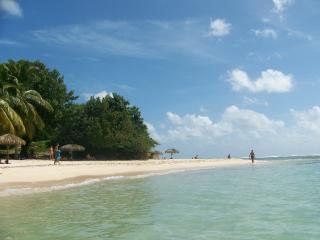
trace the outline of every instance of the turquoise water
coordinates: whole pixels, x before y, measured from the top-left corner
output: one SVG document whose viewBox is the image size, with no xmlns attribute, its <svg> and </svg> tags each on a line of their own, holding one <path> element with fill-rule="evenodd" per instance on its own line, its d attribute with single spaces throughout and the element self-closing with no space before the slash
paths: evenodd
<svg viewBox="0 0 320 240">
<path fill-rule="evenodd" d="M 176 173 L 166 175 L 135 179 L 122 179 L 106 181 L 70 189 L 25 195 L 0 197 L 0 239 L 17 239 L 21 240 L 42 239 L 54 240 L 63 239 L 140 239 L 216 239 L 220 240 L 247 239 L 270 239 L 307 240 L 320 239 L 320 159 L 313 158 L 305 160 L 298 159 L 292 160 L 272 160 L 268 164 Z"/>
</svg>

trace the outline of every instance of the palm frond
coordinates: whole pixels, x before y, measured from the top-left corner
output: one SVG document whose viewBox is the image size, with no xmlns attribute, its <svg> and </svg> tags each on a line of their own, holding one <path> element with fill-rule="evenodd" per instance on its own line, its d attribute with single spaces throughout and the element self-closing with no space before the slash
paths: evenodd
<svg viewBox="0 0 320 240">
<path fill-rule="evenodd" d="M 11 121 L 8 117 L 5 111 L 0 107 L 0 120 L 1 124 L 0 127 L 0 131 L 1 135 L 3 133 L 13 133 L 14 135 L 15 131 L 14 127 Z"/>
<path fill-rule="evenodd" d="M 37 91 L 33 90 L 27 90 L 29 91 L 25 91 L 24 94 L 25 98 L 29 101 L 27 102 L 31 102 L 40 107 L 43 108 L 48 111 L 51 112 L 53 111 L 53 109 L 49 102 L 42 98 L 40 94 Z"/>
<path fill-rule="evenodd" d="M 27 103 L 28 106 L 30 119 L 32 119 L 32 121 L 36 128 L 41 130 L 42 129 L 43 129 L 45 124 L 44 123 L 42 119 L 33 105 L 29 103 Z"/>
<path fill-rule="evenodd" d="M 16 133 L 20 135 L 26 134 L 25 133 L 26 130 L 24 124 L 21 118 L 15 111 L 7 102 L 2 99 L 0 99 L 0 107 L 10 121 L 15 130 Z"/>
</svg>

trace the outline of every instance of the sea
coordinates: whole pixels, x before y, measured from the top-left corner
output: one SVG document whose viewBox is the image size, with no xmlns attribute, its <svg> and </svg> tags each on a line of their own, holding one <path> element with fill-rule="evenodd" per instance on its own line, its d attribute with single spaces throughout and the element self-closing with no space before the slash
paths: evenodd
<svg viewBox="0 0 320 240">
<path fill-rule="evenodd" d="M 0 240 L 88 240 L 112 239 L 131 240 L 173 240 L 177 239 L 256 240 L 320 240 L 320 156 L 291 156 L 289 157 L 269 157 L 258 160 L 264 163 L 259 164 L 190 171 L 169 172 L 165 174 L 151 174 L 132 177 L 110 177 L 102 180 L 91 179 L 79 184 L 71 184 L 49 188 L 9 189 L 0 192 Z"/>
</svg>

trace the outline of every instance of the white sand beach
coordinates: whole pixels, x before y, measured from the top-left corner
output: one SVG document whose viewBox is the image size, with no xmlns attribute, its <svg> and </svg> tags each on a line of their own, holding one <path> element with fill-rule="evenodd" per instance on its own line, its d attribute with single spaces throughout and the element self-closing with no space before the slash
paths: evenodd
<svg viewBox="0 0 320 240">
<path fill-rule="evenodd" d="M 23 187 L 44 186 L 48 186 L 56 184 L 60 182 L 79 182 L 93 177 L 97 178 L 111 176 L 120 176 L 136 175 L 150 173 L 158 173 L 170 171 L 204 169 L 208 168 L 225 167 L 239 165 L 251 165 L 250 160 L 234 159 L 180 159 L 178 160 L 162 160 L 134 161 L 65 161 L 61 162 L 61 165 L 53 165 L 53 162 L 48 160 L 11 160 L 9 165 L 0 165 L 0 189 L 11 187 Z"/>
</svg>

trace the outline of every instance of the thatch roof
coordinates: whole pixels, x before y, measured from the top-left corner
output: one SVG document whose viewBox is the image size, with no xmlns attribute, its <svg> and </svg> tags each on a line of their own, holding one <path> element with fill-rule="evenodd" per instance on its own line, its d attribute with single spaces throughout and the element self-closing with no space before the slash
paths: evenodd
<svg viewBox="0 0 320 240">
<path fill-rule="evenodd" d="M 168 149 L 164 152 L 167 153 L 173 153 L 174 154 L 179 153 L 179 150 L 172 148 L 173 149 Z"/>
<path fill-rule="evenodd" d="M 85 149 L 86 148 L 82 146 L 77 144 L 66 144 L 68 145 L 63 145 L 60 149 L 63 151 L 71 152 L 78 151 L 84 151 Z"/>
<path fill-rule="evenodd" d="M 19 137 L 16 136 L 12 134 L 7 134 L 0 136 L 0 145 L 7 145 L 5 146 L 14 145 L 24 145 L 26 144 L 24 140 Z"/>
</svg>

